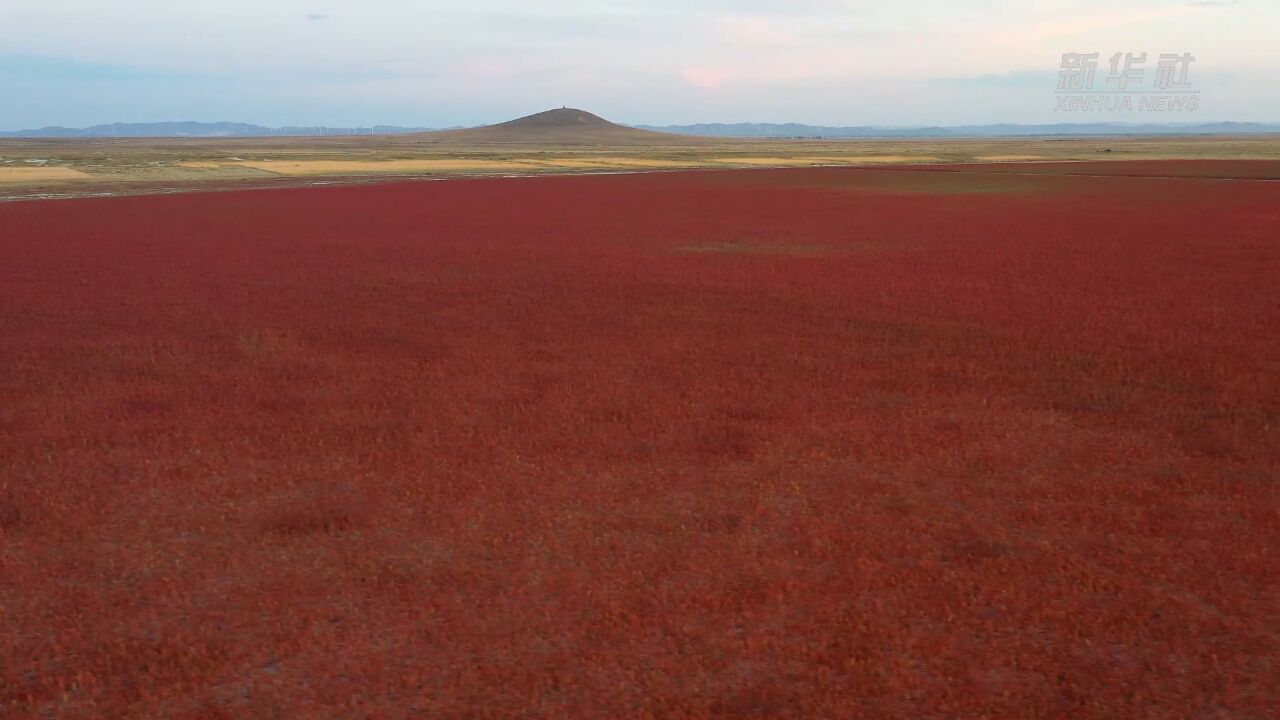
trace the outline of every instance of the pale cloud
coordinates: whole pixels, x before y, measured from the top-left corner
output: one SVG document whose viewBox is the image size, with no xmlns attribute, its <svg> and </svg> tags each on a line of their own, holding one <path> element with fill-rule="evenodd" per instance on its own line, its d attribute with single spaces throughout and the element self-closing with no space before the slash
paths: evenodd
<svg viewBox="0 0 1280 720">
<path fill-rule="evenodd" d="M 1192 5 L 1177 5 L 1129 11 L 1112 11 L 1093 13 L 1086 16 L 1075 15 L 1051 18 L 1031 25 L 1026 31 L 1032 40 L 1045 40 L 1077 35 L 1087 32 L 1124 27 L 1138 27 L 1154 24 L 1166 19 L 1186 17 L 1200 13 L 1202 8 Z"/>
<path fill-rule="evenodd" d="M 800 34 L 786 27 L 783 20 L 775 17 L 749 16 L 728 16 L 715 20 L 715 30 L 720 40 L 738 46 L 751 48 L 770 47 L 791 47 L 801 42 Z"/>
<path fill-rule="evenodd" d="M 702 66 L 693 66 L 681 69 L 680 75 L 689 85 L 708 90 L 714 90 L 719 88 L 732 78 L 731 71 L 721 68 Z"/>
</svg>

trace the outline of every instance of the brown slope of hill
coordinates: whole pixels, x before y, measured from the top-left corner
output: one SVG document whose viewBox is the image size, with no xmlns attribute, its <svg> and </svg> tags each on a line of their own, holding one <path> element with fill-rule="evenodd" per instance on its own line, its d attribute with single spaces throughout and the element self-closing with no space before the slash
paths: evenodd
<svg viewBox="0 0 1280 720">
<path fill-rule="evenodd" d="M 455 144 L 585 145 L 590 146 L 650 146 L 707 144 L 712 139 L 630 128 L 610 122 L 594 114 L 578 109 L 562 108 L 547 111 L 505 122 L 476 128 L 421 133 L 410 136 L 422 141 Z"/>
</svg>

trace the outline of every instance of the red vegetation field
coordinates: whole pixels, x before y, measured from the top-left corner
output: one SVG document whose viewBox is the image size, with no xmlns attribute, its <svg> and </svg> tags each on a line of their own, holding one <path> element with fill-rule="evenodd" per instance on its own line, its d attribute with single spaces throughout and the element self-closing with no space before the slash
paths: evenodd
<svg viewBox="0 0 1280 720">
<path fill-rule="evenodd" d="M 7 718 L 517 717 L 1272 718 L 1280 711 L 1280 488 L 1277 484 L 1280 333 L 1280 181 L 1067 176 L 830 168 L 501 179 L 0 204 L 0 716 Z M 1206 175 L 1171 163 L 1139 168 L 1151 175 Z M 1262 166 L 1237 163 L 1207 174 L 1256 176 Z"/>
</svg>

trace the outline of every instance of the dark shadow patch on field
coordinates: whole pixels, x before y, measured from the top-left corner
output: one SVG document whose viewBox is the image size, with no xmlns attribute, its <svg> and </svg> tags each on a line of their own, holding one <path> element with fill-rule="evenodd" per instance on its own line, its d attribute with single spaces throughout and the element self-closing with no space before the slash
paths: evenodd
<svg viewBox="0 0 1280 720">
<path fill-rule="evenodd" d="M 363 504 L 354 493 L 346 489 L 324 486 L 300 491 L 289 492 L 278 498 L 260 517 L 260 527 L 265 534 L 286 538 L 325 534 L 334 534 L 346 531 L 358 526 L 363 515 Z"/>
<path fill-rule="evenodd" d="M 677 246 L 671 251 L 681 254 L 695 255 L 774 256 L 802 258 L 837 257 L 908 250 L 916 248 L 914 244 L 895 240 L 849 240 L 836 243 L 811 244 L 802 242 L 734 241 L 703 243 Z"/>
<path fill-rule="evenodd" d="M 698 254 L 763 255 L 775 255 L 809 257 L 827 256 L 847 251 L 846 248 L 827 245 L 811 245 L 788 243 L 723 242 L 681 246 L 676 248 L 676 252 Z"/>
<path fill-rule="evenodd" d="M 295 355 L 302 350 L 302 345 L 299 340 L 286 331 L 268 328 L 246 330 L 236 337 L 237 347 L 245 357 L 260 361 L 279 357 Z"/>
<path fill-rule="evenodd" d="M 23 505 L 12 488 L 5 486 L 0 488 L 0 532 L 6 532 L 16 530 L 24 516 Z"/>
</svg>

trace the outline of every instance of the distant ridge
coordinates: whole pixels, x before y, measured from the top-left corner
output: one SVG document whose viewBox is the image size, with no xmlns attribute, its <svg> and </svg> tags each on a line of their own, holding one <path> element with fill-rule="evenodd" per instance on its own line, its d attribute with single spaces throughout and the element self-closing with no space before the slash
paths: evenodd
<svg viewBox="0 0 1280 720">
<path fill-rule="evenodd" d="M 421 134 L 425 140 L 443 142 L 540 142 L 554 144 L 676 144 L 712 138 L 929 138 L 1131 135 L 1231 135 L 1280 133 L 1280 123 L 1224 122 L 1188 123 L 1120 123 L 991 124 L 983 125 L 901 127 L 865 126 L 818 126 L 795 123 L 711 123 L 659 126 L 644 125 L 622 126 L 580 109 L 560 108 L 493 125 L 474 128 L 453 127 L 441 129 L 396 126 L 346 127 L 305 126 L 270 127 L 247 123 L 178 121 L 174 122 L 101 124 L 85 128 L 48 127 L 15 131 L 0 131 L 0 138 L 172 138 L 352 136 Z"/>
<path fill-rule="evenodd" d="M 550 145 L 659 145 L 705 143 L 707 139 L 663 132 L 658 132 L 619 125 L 587 111 L 573 108 L 561 108 L 538 113 L 502 123 L 475 128 L 422 133 L 418 136 L 423 141 L 456 144 L 527 144 Z"/>
<path fill-rule="evenodd" d="M 862 126 L 816 126 L 794 123 L 713 123 L 661 126 L 640 125 L 635 127 L 658 132 L 667 132 L 707 137 L 743 138 L 926 138 L 1000 137 L 1118 135 L 1190 135 L 1203 134 L 1216 135 L 1280 133 L 1280 124 L 1221 122 L 1197 123 L 1116 123 L 999 124 L 951 126 L 896 127 Z"/>
</svg>

